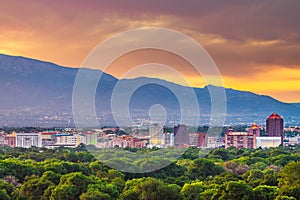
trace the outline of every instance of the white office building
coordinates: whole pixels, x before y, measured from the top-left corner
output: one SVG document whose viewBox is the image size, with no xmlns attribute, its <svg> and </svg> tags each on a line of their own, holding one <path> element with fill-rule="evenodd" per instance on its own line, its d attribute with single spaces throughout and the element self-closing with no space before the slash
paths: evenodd
<svg viewBox="0 0 300 200">
<path fill-rule="evenodd" d="M 281 137 L 256 137 L 256 148 L 260 148 L 259 147 L 263 148 L 278 147 L 281 143 Z"/>
<path fill-rule="evenodd" d="M 16 147 L 29 148 L 36 146 L 34 147 L 42 147 L 42 143 L 41 134 L 39 133 L 16 133 Z"/>
</svg>

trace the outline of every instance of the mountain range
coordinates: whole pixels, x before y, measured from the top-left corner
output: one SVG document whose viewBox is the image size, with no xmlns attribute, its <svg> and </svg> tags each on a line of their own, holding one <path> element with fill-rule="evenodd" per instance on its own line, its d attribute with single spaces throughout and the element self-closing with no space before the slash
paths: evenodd
<svg viewBox="0 0 300 200">
<path fill-rule="evenodd" d="M 0 54 L 0 90 L 1 94 L 0 103 L 0 126 L 8 125 L 12 126 L 18 124 L 16 120 L 20 118 L 13 118 L 12 116 L 22 115 L 22 123 L 26 124 L 26 118 L 29 119 L 26 115 L 37 115 L 41 117 L 41 112 L 51 118 L 51 115 L 60 116 L 64 113 L 72 114 L 72 97 L 74 82 L 79 69 L 61 66 L 51 63 L 23 57 Z M 142 85 L 132 95 L 129 102 L 130 111 L 133 113 L 147 114 L 150 107 L 155 104 L 162 104 L 169 113 L 178 113 L 180 108 L 180 104 L 174 93 L 167 88 L 173 88 L 184 96 L 191 90 L 195 92 L 202 115 L 209 115 L 211 108 L 211 104 L 209 92 L 210 89 L 223 89 L 212 85 L 201 88 L 191 88 L 163 80 L 151 78 L 142 77 L 131 79 L 118 79 L 109 74 L 90 69 L 83 69 L 90 73 L 95 74 L 103 73 L 98 84 L 95 97 L 96 101 L 96 110 L 98 114 L 111 112 L 111 101 L 113 90 L 117 84 L 121 84 L 125 88 L 129 88 L 136 85 Z M 227 116 L 231 117 L 233 121 L 243 117 L 252 116 L 264 119 L 269 115 L 275 111 L 286 118 L 292 118 L 299 117 L 300 109 L 300 104 L 286 103 L 277 100 L 269 96 L 261 95 L 246 91 L 240 91 L 228 88 L 225 88 L 226 98 Z M 122 90 L 119 96 L 121 97 L 126 95 L 126 91 Z M 13 119 L 7 120 L 8 116 Z"/>
</svg>

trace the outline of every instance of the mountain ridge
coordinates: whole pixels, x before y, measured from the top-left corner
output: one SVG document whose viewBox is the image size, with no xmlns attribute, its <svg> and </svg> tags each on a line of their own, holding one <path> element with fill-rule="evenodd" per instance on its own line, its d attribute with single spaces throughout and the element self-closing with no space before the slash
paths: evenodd
<svg viewBox="0 0 300 200">
<path fill-rule="evenodd" d="M 117 80 L 127 80 L 144 79 L 142 78 L 157 80 L 166 82 L 170 83 L 175 84 L 182 87 L 191 87 L 183 85 L 170 81 L 158 78 L 148 77 L 141 76 L 143 77 L 127 78 L 119 79 L 110 74 L 104 72 L 100 70 L 89 68 L 81 68 L 71 67 L 59 65 L 55 63 L 48 61 L 44 61 L 37 59 L 33 58 L 29 58 L 22 56 L 18 56 L 2 54 L 0 52 L 0 67 L 4 66 L 2 65 L 1 64 L 1 56 L 16 58 L 33 61 L 34 62 L 38 62 L 42 64 L 45 64 L 54 66 L 60 68 L 69 69 L 77 71 L 80 69 L 85 69 L 93 71 L 100 71 L 104 74 L 109 76 Z M 249 93 L 261 96 L 263 97 L 264 96 L 269 97 L 277 101 L 282 103 L 300 105 L 300 102 L 287 102 L 281 101 L 271 96 L 263 94 L 258 94 L 254 92 L 250 91 L 243 90 L 231 88 L 229 87 L 216 86 L 211 84 L 208 84 L 202 88 L 200 87 L 194 87 L 192 88 L 199 89 L 204 89 L 211 86 L 214 87 L 225 88 L 223 89 L 229 90 L 233 90 L 233 91 Z"/>
<path fill-rule="evenodd" d="M 0 125 L 6 123 L 1 123 L 1 120 L 6 121 L 7 114 L 27 113 L 28 109 L 32 113 L 57 113 L 58 116 L 62 113 L 72 113 L 72 95 L 75 78 L 79 68 L 73 68 L 62 66 L 49 62 L 18 56 L 11 56 L 0 53 L 0 82 L 1 86 L 0 91 L 3 95 L 0 99 L 0 114 Z M 168 88 L 173 88 L 183 94 L 189 94 L 188 90 L 192 89 L 195 92 L 200 109 L 203 115 L 209 115 L 211 107 L 211 102 L 209 94 L 209 88 L 220 89 L 224 87 L 209 85 L 202 88 L 198 87 L 193 88 L 161 79 L 144 77 L 139 77 L 131 79 L 119 79 L 109 74 L 103 72 L 101 79 L 98 84 L 95 97 L 97 103 L 96 108 L 98 113 L 111 112 L 111 100 L 114 89 L 116 85 L 122 83 L 125 88 L 143 83 L 152 82 L 149 84 L 144 84 L 134 92 L 130 100 L 130 110 L 142 110 L 146 111 L 141 115 L 147 115 L 150 107 L 154 104 L 161 104 L 166 107 L 166 111 L 172 111 L 172 113 L 178 113 L 180 108 L 176 95 Z M 249 91 L 236 90 L 231 88 L 224 88 L 226 93 L 227 113 L 228 116 L 239 116 L 243 115 L 250 116 L 261 116 L 265 117 L 274 112 L 277 112 L 285 116 L 297 116 L 300 111 L 300 103 L 288 103 L 280 101 L 270 96 L 256 94 Z M 99 72 L 99 70 L 86 68 L 85 70 Z M 122 95 L 126 95 L 126 91 L 121 91 Z"/>
</svg>

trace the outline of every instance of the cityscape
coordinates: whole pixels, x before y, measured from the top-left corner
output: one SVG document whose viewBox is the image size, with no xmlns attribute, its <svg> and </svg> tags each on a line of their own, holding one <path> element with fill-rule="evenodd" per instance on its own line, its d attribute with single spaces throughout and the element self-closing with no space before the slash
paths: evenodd
<svg viewBox="0 0 300 200">
<path fill-rule="evenodd" d="M 300 4 L 300 0 L 214 0 L 93 0 L 85 1 L 63 0 L 10 0 L 0 2 L 0 200 L 300 200 Z"/>
<path fill-rule="evenodd" d="M 265 126 L 261 127 L 254 123 L 251 127 L 243 127 L 245 131 L 238 131 L 233 127 L 223 127 L 223 133 L 208 134 L 207 130 L 213 127 L 207 127 L 206 132 L 202 132 L 196 131 L 192 132 L 186 124 L 179 124 L 173 127 L 165 127 L 159 123 L 153 123 L 148 126 L 140 127 L 128 127 L 124 128 L 116 127 L 104 127 L 100 129 L 81 130 L 74 128 L 55 128 L 52 130 L 46 130 L 39 132 L 33 132 L 29 133 L 13 131 L 9 134 L 4 131 L 1 132 L 0 139 L 0 146 L 20 147 L 24 148 L 39 147 L 51 148 L 64 147 L 77 148 L 80 144 L 89 145 L 93 145 L 98 148 L 152 148 L 156 147 L 161 148 L 173 147 L 182 148 L 194 147 L 203 148 L 234 147 L 239 148 L 268 148 L 273 147 L 295 145 L 300 144 L 300 127 L 284 127 L 284 118 L 276 113 L 272 113 L 266 120 Z"/>
</svg>

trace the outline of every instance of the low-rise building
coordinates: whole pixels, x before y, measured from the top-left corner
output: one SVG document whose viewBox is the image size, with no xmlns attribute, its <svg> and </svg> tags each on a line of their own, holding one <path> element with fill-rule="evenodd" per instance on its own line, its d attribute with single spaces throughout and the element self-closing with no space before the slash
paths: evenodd
<svg viewBox="0 0 300 200">
<path fill-rule="evenodd" d="M 16 142 L 15 133 L 11 134 L 9 134 L 1 133 L 0 136 L 0 146 L 9 146 L 13 148 L 14 146 L 15 148 Z"/>
<path fill-rule="evenodd" d="M 256 140 L 256 148 L 260 148 L 259 147 L 263 148 L 278 147 L 281 143 L 282 138 L 280 137 L 257 137 Z"/>
<path fill-rule="evenodd" d="M 210 148 L 216 148 L 221 147 L 225 145 L 224 137 L 218 136 L 207 136 L 207 146 L 205 147 Z"/>
<path fill-rule="evenodd" d="M 225 134 L 225 148 L 231 147 L 242 148 L 256 148 L 256 134 L 254 134 L 247 132 L 229 132 Z"/>
<path fill-rule="evenodd" d="M 42 141 L 42 145 L 45 146 L 54 145 L 55 143 L 55 137 L 57 133 L 57 131 L 43 131 L 45 132 L 40 132 Z"/>
<path fill-rule="evenodd" d="M 15 135 L 16 141 L 16 147 L 28 148 L 35 147 L 42 147 L 42 143 L 41 134 L 39 133 L 16 133 L 16 137 Z"/>
<path fill-rule="evenodd" d="M 4 138 L 4 145 L 9 146 L 12 148 L 16 147 L 16 134 L 14 133 L 10 134 L 6 134 Z"/>
<path fill-rule="evenodd" d="M 83 132 L 81 135 L 85 137 L 85 142 L 86 140 L 85 144 L 88 145 L 96 145 L 97 143 L 97 138 L 98 134 L 93 132 Z"/>
<path fill-rule="evenodd" d="M 124 136 L 118 136 L 120 137 L 115 137 L 110 140 L 109 142 L 109 146 L 110 148 L 117 147 L 123 148 L 130 147 L 131 145 L 130 137 Z"/>
<path fill-rule="evenodd" d="M 138 138 L 126 135 L 122 135 L 124 136 L 120 136 L 112 138 L 109 142 L 109 145 L 107 145 L 111 148 L 116 147 L 124 148 L 128 147 L 135 148 L 142 148 L 146 147 L 147 142 L 145 141 L 147 140 L 141 140 Z"/>
<path fill-rule="evenodd" d="M 300 136 L 295 136 L 297 137 L 290 137 L 284 138 L 284 146 L 293 145 L 295 145 L 300 144 Z"/>
<path fill-rule="evenodd" d="M 85 138 L 85 137 L 79 134 L 69 134 L 64 133 L 60 134 L 56 134 L 55 137 L 55 145 L 57 146 L 76 147 L 80 144 L 82 143 L 84 144 L 86 143 Z"/>
</svg>

